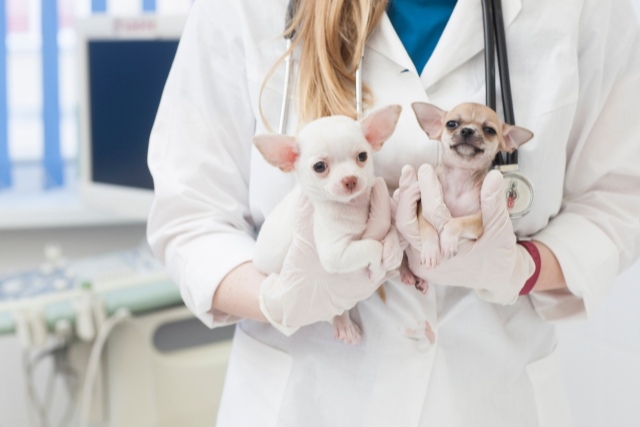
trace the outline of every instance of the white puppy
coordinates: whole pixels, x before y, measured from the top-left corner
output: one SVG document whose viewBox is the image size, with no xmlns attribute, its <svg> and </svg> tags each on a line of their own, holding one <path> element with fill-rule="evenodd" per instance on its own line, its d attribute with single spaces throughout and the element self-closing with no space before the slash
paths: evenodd
<svg viewBox="0 0 640 427">
<path fill-rule="evenodd" d="M 359 122 L 344 116 L 330 116 L 313 121 L 304 127 L 296 137 L 273 134 L 255 136 L 254 143 L 267 162 L 286 172 L 295 171 L 301 191 L 313 204 L 313 232 L 316 248 L 322 267 L 329 273 L 345 273 L 368 267 L 372 281 L 382 281 L 386 273 L 382 265 L 383 245 L 379 240 L 362 238 L 369 218 L 371 190 L 375 181 L 372 153 L 379 150 L 395 129 L 401 110 L 401 106 L 393 105 L 374 112 Z M 265 273 L 279 272 L 292 238 L 290 232 L 280 233 L 284 226 L 266 228 L 266 222 L 258 238 L 254 263 Z M 357 342 L 360 337 L 360 329 L 350 320 L 348 312 L 334 319 L 334 330 L 338 338 L 346 342 Z M 288 203 L 289 208 L 278 206 L 267 220 L 291 208 L 292 204 Z"/>
</svg>

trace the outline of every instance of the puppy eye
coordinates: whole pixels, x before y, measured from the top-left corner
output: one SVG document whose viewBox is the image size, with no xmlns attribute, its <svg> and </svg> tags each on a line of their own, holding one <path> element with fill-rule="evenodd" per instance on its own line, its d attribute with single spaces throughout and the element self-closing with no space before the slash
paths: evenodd
<svg viewBox="0 0 640 427">
<path fill-rule="evenodd" d="M 313 170 L 318 173 L 322 173 L 326 170 L 327 166 L 325 162 L 318 162 L 313 165 Z"/>
<path fill-rule="evenodd" d="M 365 162 L 367 160 L 368 156 L 366 152 L 362 152 L 358 154 L 358 161 L 363 162 Z"/>
<path fill-rule="evenodd" d="M 446 127 L 449 129 L 456 129 L 454 128 L 458 127 L 458 122 L 453 120 L 446 122 Z"/>
<path fill-rule="evenodd" d="M 485 127 L 483 131 L 489 135 L 493 136 L 497 134 L 496 130 L 494 128 L 490 127 Z"/>
</svg>

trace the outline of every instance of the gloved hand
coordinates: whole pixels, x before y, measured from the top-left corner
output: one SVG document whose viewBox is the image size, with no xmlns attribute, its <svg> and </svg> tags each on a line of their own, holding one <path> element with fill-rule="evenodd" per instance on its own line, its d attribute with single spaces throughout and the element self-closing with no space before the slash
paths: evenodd
<svg viewBox="0 0 640 427">
<path fill-rule="evenodd" d="M 431 284 L 462 287 L 474 289 L 481 298 L 489 302 L 504 304 L 514 303 L 526 281 L 532 276 L 535 268 L 534 262 L 526 249 L 517 243 L 502 191 L 503 180 L 501 172 L 492 171 L 485 177 L 481 190 L 481 207 L 484 229 L 483 235 L 477 241 L 461 240 L 458 245 L 457 254 L 450 258 L 441 260 L 437 266 L 431 269 L 421 265 L 421 242 L 417 219 L 417 203 L 422 197 L 439 199 L 441 204 L 430 201 L 428 205 L 435 206 L 429 215 L 446 222 L 448 210 L 444 208 L 441 189 L 434 170 L 430 165 L 422 165 L 419 171 L 420 184 L 413 168 L 409 166 L 403 168 L 398 189 L 394 196 L 397 202 L 396 227 L 408 244 L 406 250 L 410 268 L 415 275 Z"/>
<path fill-rule="evenodd" d="M 313 232 L 313 205 L 306 197 L 300 196 L 298 203 L 298 216 L 291 245 L 286 257 L 280 274 L 270 274 L 261 284 L 259 297 L 261 310 L 270 323 L 288 336 L 300 327 L 320 321 L 330 321 L 335 317 L 354 307 L 358 302 L 370 297 L 383 282 L 397 273 L 403 254 L 395 227 L 391 225 L 390 199 L 386 185 L 380 177 L 372 188 L 370 207 L 370 216 L 363 238 L 371 238 L 383 242 L 383 268 L 388 272 L 383 280 L 374 281 L 369 279 L 369 268 L 360 269 L 353 272 L 340 274 L 329 274 L 322 268 L 315 246 Z"/>
</svg>

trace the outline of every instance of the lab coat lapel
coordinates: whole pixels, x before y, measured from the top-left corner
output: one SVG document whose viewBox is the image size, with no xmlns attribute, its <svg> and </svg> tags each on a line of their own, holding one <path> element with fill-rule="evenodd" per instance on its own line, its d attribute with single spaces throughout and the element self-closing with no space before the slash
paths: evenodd
<svg viewBox="0 0 640 427">
<path fill-rule="evenodd" d="M 415 67 L 402 42 L 396 32 L 387 14 L 384 13 L 378 26 L 370 36 L 367 42 L 367 47 L 374 50 L 390 59 L 401 66 L 404 69 L 417 73 Z"/>
<path fill-rule="evenodd" d="M 482 5 L 480 0 L 458 0 L 457 4 L 436 48 L 424 69 L 421 76 L 425 90 L 446 76 L 452 71 L 480 52 L 484 50 L 484 38 Z M 521 0 L 503 0 L 502 5 L 505 29 L 514 21 L 521 9 Z"/>
</svg>

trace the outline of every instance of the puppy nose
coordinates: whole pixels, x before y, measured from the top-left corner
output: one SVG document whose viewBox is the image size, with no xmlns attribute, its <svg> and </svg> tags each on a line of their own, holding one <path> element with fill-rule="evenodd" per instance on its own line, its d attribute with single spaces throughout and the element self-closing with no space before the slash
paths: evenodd
<svg viewBox="0 0 640 427">
<path fill-rule="evenodd" d="M 354 176 L 350 176 L 342 179 L 342 183 L 347 190 L 351 191 L 356 187 L 357 183 L 358 182 L 356 177 Z"/>
<path fill-rule="evenodd" d="M 461 136 L 466 138 L 471 136 L 475 133 L 474 129 L 470 128 L 463 128 L 461 131 Z"/>
</svg>

